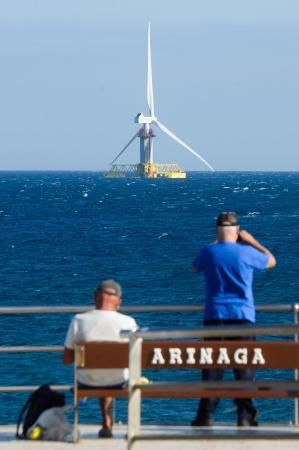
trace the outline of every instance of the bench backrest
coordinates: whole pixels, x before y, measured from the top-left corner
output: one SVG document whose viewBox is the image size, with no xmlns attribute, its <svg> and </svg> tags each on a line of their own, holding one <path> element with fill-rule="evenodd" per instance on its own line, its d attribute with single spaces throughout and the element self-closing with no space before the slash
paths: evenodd
<svg viewBox="0 0 299 450">
<path fill-rule="evenodd" d="M 192 369 L 215 368 L 241 368 L 248 367 L 258 369 L 294 369 L 299 368 L 299 343 L 295 342 L 259 341 L 215 341 L 164 341 L 143 341 L 142 346 L 142 369 Z M 81 342 L 76 344 L 75 353 L 75 366 L 79 369 L 99 369 L 124 368 L 128 367 L 129 342 L 95 342 L 85 343 Z"/>
</svg>

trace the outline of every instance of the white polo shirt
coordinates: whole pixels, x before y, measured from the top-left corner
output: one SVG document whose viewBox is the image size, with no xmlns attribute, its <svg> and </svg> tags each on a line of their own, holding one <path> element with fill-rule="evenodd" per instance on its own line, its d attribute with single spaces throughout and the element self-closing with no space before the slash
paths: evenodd
<svg viewBox="0 0 299 450">
<path fill-rule="evenodd" d="M 69 327 L 64 346 L 70 349 L 74 349 L 76 342 L 112 341 L 124 341 L 125 339 L 120 337 L 120 332 L 126 330 L 133 330 L 137 329 L 137 324 L 133 318 L 115 311 L 98 310 L 96 309 L 85 313 L 76 315 L 73 319 Z M 78 372 L 78 382 L 92 386 L 111 386 L 121 384 L 128 379 L 128 369 L 85 369 Z"/>
</svg>

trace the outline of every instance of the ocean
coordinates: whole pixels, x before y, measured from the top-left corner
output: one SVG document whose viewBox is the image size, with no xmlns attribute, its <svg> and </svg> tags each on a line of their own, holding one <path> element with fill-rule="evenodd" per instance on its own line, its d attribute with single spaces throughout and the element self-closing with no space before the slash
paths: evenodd
<svg viewBox="0 0 299 450">
<path fill-rule="evenodd" d="M 115 278 L 123 285 L 123 305 L 195 305 L 203 303 L 204 289 L 202 277 L 190 271 L 192 260 L 201 247 L 214 239 L 214 221 L 220 211 L 237 211 L 242 228 L 251 233 L 277 257 L 277 267 L 270 271 L 256 274 L 254 286 L 256 304 L 288 304 L 298 302 L 298 260 L 299 174 L 295 172 L 221 172 L 217 173 L 191 172 L 185 180 L 108 179 L 96 172 L 0 172 L 0 262 L 1 306 L 34 306 L 91 305 L 94 288 L 105 278 Z M 58 384 L 72 384 L 72 368 L 62 366 L 60 354 L 1 354 L 0 386 L 49 383 Z M 0 316 L 0 345 L 62 345 L 71 315 Z M 153 400 L 143 401 L 142 423 L 189 424 L 194 417 L 198 400 Z M 201 327 L 200 313 L 140 313 L 134 315 L 140 326 L 171 328 Z M 288 422 L 293 419 L 293 402 L 289 400 L 259 400 L 256 404 L 260 412 L 259 423 Z M 0 423 L 15 423 L 19 411 L 29 394 L 1 394 Z M 99 423 L 97 400 L 91 400 L 80 407 L 80 422 Z M 218 407 L 215 421 L 236 421 L 235 407 L 231 401 L 223 400 Z M 293 314 L 269 313 L 256 316 L 259 323 L 292 322 Z M 197 370 L 172 372 L 164 376 L 198 380 L 199 374 Z M 116 409 L 116 421 L 126 421 L 126 402 L 118 399 Z M 147 373 L 150 379 L 157 380 L 158 373 Z"/>
</svg>

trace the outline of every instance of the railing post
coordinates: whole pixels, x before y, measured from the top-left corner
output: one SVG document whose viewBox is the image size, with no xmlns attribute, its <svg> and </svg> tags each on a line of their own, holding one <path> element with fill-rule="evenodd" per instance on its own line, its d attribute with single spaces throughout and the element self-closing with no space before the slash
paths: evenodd
<svg viewBox="0 0 299 450">
<path fill-rule="evenodd" d="M 299 422 L 298 403 L 298 397 L 294 398 L 294 425 L 298 426 Z M 294 324 L 298 325 L 298 318 L 299 304 L 295 304 L 293 305 L 294 315 Z M 299 374 L 298 369 L 295 369 L 294 372 L 294 380 L 297 381 L 298 381 L 299 377 Z M 297 342 L 298 342 L 298 333 L 294 334 L 294 341 Z"/>
<path fill-rule="evenodd" d="M 138 434 L 140 431 L 141 399 L 141 390 L 135 388 L 135 384 L 139 382 L 141 374 L 142 339 L 142 338 L 135 336 L 134 332 L 131 332 L 129 336 L 129 384 L 128 407 L 128 443 L 127 450 L 138 450 L 138 443 L 135 439 Z"/>
<path fill-rule="evenodd" d="M 75 346 L 74 357 L 74 373 L 73 400 L 74 416 L 73 437 L 73 442 L 75 443 L 79 441 L 79 431 L 78 427 L 79 423 L 79 412 L 78 391 L 78 387 L 77 370 L 79 362 L 78 359 L 78 350 L 77 346 Z"/>
</svg>

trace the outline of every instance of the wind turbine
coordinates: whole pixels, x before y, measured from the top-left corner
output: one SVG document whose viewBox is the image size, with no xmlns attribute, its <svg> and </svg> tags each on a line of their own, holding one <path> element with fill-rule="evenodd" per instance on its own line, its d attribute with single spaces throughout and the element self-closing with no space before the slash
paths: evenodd
<svg viewBox="0 0 299 450">
<path fill-rule="evenodd" d="M 142 128 L 136 133 L 114 159 L 111 163 L 111 169 L 106 176 L 124 176 L 124 174 L 130 167 L 136 170 L 139 175 L 145 177 L 157 177 L 161 176 L 171 178 L 186 178 L 186 173 L 181 170 L 177 164 L 154 164 L 154 158 L 153 139 L 155 135 L 151 126 L 154 125 L 156 126 L 167 135 L 190 152 L 212 171 L 215 169 L 200 155 L 193 149 L 179 138 L 163 124 L 157 118 L 155 114 L 154 102 L 152 70 L 151 51 L 151 29 L 149 23 L 148 30 L 147 69 L 147 93 L 148 113 L 147 117 L 140 112 L 135 118 L 135 123 L 142 124 Z M 140 141 L 140 163 L 134 166 L 130 165 L 115 165 L 115 163 L 137 137 Z"/>
</svg>

